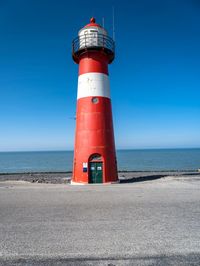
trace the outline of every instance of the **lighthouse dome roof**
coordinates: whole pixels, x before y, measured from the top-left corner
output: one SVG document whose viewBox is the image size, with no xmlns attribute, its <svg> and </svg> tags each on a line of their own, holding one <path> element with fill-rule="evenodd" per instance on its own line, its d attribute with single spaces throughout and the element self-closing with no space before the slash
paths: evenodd
<svg viewBox="0 0 200 266">
<path fill-rule="evenodd" d="M 99 34 L 108 35 L 106 30 L 99 24 L 97 24 L 95 19 L 93 16 L 90 20 L 90 23 L 86 25 L 81 29 L 80 28 L 79 35 L 82 33 L 85 33 L 85 31 L 89 30 L 88 34 L 90 31 L 91 30 L 95 30 L 93 29 L 97 30 L 97 31 Z"/>
<path fill-rule="evenodd" d="M 93 16 L 90 20 L 90 23 L 85 26 L 86 27 L 93 27 L 93 26 L 102 28 L 102 26 L 101 25 L 96 23 L 96 20 Z"/>
</svg>

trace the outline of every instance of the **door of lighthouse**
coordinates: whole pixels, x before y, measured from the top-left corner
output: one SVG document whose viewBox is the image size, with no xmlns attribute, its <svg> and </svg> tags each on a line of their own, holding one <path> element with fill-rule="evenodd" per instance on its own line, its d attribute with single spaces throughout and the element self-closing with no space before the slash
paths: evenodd
<svg viewBox="0 0 200 266">
<path fill-rule="evenodd" d="M 89 183 L 102 183 L 103 181 L 103 163 L 101 162 L 90 162 L 89 165 Z"/>
</svg>

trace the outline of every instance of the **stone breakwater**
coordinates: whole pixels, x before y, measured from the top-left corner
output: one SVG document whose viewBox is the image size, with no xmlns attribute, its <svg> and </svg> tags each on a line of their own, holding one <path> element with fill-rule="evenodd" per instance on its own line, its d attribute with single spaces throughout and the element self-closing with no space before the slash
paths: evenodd
<svg viewBox="0 0 200 266">
<path fill-rule="evenodd" d="M 32 173 L 0 173 L 0 181 L 25 181 L 33 183 L 42 183 L 61 184 L 70 183 L 72 174 L 71 172 L 36 172 Z M 200 172 L 196 171 L 138 171 L 121 171 L 117 173 L 120 181 L 120 183 L 127 183 L 145 181 L 157 179 L 168 176 L 175 176 L 173 177 L 188 175 L 186 176 L 200 175 Z"/>
</svg>

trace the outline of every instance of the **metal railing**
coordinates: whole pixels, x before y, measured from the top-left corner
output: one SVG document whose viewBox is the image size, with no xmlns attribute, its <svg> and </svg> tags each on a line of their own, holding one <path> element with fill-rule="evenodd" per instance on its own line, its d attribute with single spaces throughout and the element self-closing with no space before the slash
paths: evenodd
<svg viewBox="0 0 200 266">
<path fill-rule="evenodd" d="M 115 50 L 115 44 L 112 38 L 109 37 L 105 35 L 96 33 L 91 33 L 89 34 L 84 34 L 77 37 L 73 40 L 72 45 L 72 53 L 75 54 L 79 54 L 80 51 L 84 49 L 88 49 L 103 48 L 111 54 L 113 54 L 114 56 Z"/>
</svg>

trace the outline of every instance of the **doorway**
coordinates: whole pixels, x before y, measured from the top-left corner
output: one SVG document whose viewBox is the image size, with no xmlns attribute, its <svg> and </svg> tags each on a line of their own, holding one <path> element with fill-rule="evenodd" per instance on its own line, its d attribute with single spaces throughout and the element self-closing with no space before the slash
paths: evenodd
<svg viewBox="0 0 200 266">
<path fill-rule="evenodd" d="M 103 163 L 101 162 L 90 162 L 89 165 L 89 183 L 102 183 L 103 181 Z"/>
</svg>

